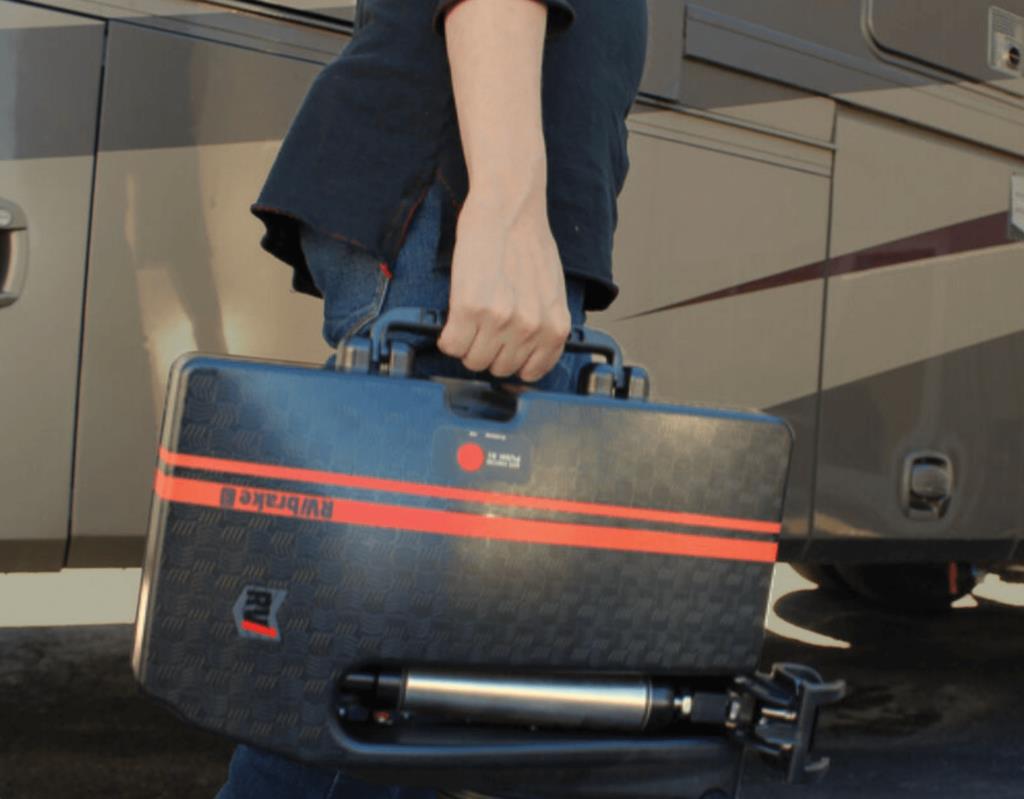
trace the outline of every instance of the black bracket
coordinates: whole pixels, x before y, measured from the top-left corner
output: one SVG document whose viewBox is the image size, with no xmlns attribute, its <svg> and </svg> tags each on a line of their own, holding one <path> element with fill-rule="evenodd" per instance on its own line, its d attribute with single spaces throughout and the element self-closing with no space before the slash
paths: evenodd
<svg viewBox="0 0 1024 799">
<path fill-rule="evenodd" d="M 731 691 L 726 724 L 734 739 L 752 748 L 769 761 L 785 770 L 787 781 L 791 783 L 815 783 L 827 773 L 830 764 L 829 757 L 816 755 L 813 750 L 818 711 L 823 707 L 840 701 L 846 694 L 846 683 L 841 680 L 826 682 L 813 668 L 793 663 L 774 664 L 770 673 L 736 677 Z"/>
</svg>

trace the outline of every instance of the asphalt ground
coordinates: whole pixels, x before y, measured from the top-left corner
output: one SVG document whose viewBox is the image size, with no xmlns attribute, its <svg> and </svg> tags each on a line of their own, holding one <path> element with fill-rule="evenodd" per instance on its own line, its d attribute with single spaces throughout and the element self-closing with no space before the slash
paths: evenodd
<svg viewBox="0 0 1024 799">
<path fill-rule="evenodd" d="M 815 666 L 825 678 L 841 677 L 849 683 L 848 699 L 824 715 L 817 736 L 818 749 L 831 755 L 832 767 L 824 782 L 812 789 L 769 782 L 759 764 L 749 757 L 740 792 L 741 799 L 818 799 L 886 799 L 926 797 L 933 799 L 1022 799 L 1024 790 L 1024 585 L 1002 585 L 991 578 L 947 614 L 925 617 L 887 612 L 844 597 L 806 589 L 787 593 L 775 602 L 774 614 L 802 630 L 849 644 L 849 648 L 822 647 L 769 635 L 762 662 L 795 661 Z"/>
<path fill-rule="evenodd" d="M 1024 589 L 990 582 L 955 610 L 935 617 L 910 616 L 870 607 L 846 597 L 830 595 L 791 575 L 777 585 L 763 662 L 798 661 L 817 667 L 826 677 L 843 677 L 851 684 L 848 700 L 821 718 L 817 746 L 832 756 L 832 771 L 823 783 L 812 788 L 784 786 L 753 757 L 747 759 L 740 799 L 825 799 L 909 797 L 1019 799 L 1024 793 Z M 130 625 L 0 628 L 0 799 L 172 799 L 210 799 L 224 779 L 231 743 L 186 726 L 139 694 L 129 670 Z"/>
</svg>

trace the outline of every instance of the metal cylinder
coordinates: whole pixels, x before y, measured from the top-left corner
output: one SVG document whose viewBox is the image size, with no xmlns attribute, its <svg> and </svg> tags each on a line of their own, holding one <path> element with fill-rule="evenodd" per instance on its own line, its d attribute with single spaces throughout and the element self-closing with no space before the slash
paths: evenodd
<svg viewBox="0 0 1024 799">
<path fill-rule="evenodd" d="M 479 722 L 593 729 L 644 730 L 651 717 L 657 693 L 648 679 L 636 678 L 593 678 L 509 675 L 489 675 L 423 670 L 408 670 L 405 675 L 399 710 L 417 714 L 456 717 Z"/>
</svg>

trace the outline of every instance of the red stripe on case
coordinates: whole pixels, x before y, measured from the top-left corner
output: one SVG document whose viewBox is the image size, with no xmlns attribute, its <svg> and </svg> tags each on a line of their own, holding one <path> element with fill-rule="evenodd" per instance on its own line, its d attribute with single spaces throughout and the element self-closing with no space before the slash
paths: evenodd
<svg viewBox="0 0 1024 799">
<path fill-rule="evenodd" d="M 781 523 L 709 515 L 528 496 L 339 473 L 309 469 L 176 453 L 160 447 L 160 458 L 169 466 L 250 476 L 437 498 L 578 514 L 657 522 L 770 535 L 780 534 Z"/>
<path fill-rule="evenodd" d="M 243 620 L 241 623 L 242 628 L 247 631 L 266 637 L 276 639 L 278 638 L 278 632 L 273 628 L 247 620 Z"/>
<path fill-rule="evenodd" d="M 774 563 L 777 553 L 777 543 L 657 531 L 499 517 L 444 510 L 419 508 L 263 489 L 217 482 L 170 476 L 158 470 L 155 485 L 155 493 L 166 501 L 323 522 L 459 537 L 681 556 L 767 563 Z"/>
</svg>

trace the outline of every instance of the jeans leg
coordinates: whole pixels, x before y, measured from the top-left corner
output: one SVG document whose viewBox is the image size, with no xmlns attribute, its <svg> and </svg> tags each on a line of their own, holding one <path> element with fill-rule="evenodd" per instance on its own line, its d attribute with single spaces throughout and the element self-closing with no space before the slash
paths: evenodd
<svg viewBox="0 0 1024 799">
<path fill-rule="evenodd" d="M 393 787 L 369 784 L 347 776 L 339 771 L 306 765 L 255 747 L 239 745 L 234 752 L 230 765 L 228 780 L 214 799 L 437 799 L 434 790 Z"/>
<path fill-rule="evenodd" d="M 235 750 L 230 763 L 228 779 L 217 795 L 215 799 L 327 799 L 335 776 L 335 771 L 311 767 L 254 747 L 239 745 Z"/>
<path fill-rule="evenodd" d="M 436 270 L 436 255 L 440 237 L 441 203 L 445 201 L 440 187 L 436 186 L 427 193 L 410 226 L 396 262 L 386 272 L 370 254 L 304 224 L 300 232 L 301 245 L 314 281 L 324 297 L 324 339 L 334 349 L 342 339 L 367 328 L 382 311 L 402 306 L 444 309 L 448 304 L 447 276 Z"/>
</svg>

